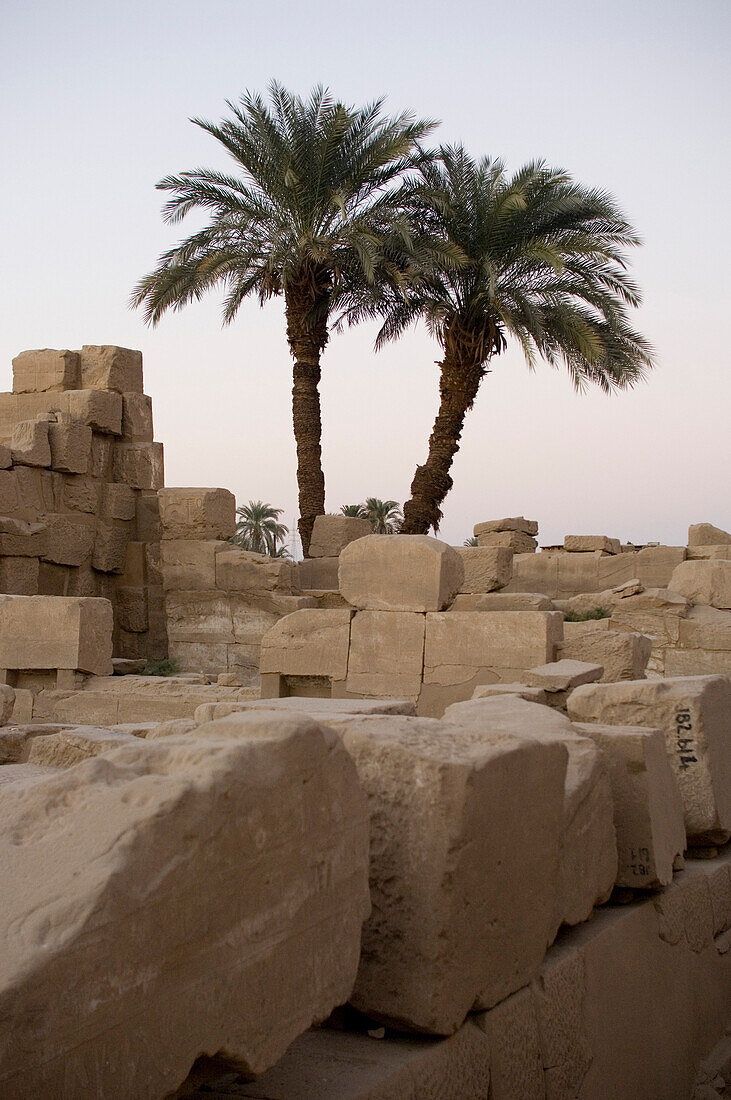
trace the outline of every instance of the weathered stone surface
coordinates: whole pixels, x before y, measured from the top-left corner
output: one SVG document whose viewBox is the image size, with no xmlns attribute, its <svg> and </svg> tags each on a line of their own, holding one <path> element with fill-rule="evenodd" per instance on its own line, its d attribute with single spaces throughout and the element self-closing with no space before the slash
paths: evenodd
<svg viewBox="0 0 731 1100">
<path fill-rule="evenodd" d="M 346 516 L 341 514 L 326 514 L 315 517 L 314 525 L 309 550 L 309 558 L 322 558 L 337 557 L 345 547 L 355 540 L 372 534 L 372 529 L 368 520 L 363 518 Z"/>
<path fill-rule="evenodd" d="M 236 530 L 236 508 L 234 495 L 224 488 L 168 488 L 159 490 L 158 496 L 163 534 L 163 539 L 184 540 L 192 539 L 203 540 L 229 540 Z"/>
<path fill-rule="evenodd" d="M 537 548 L 537 540 L 521 531 L 503 531 L 499 532 L 485 532 L 477 536 L 479 548 L 492 548 L 501 547 L 511 550 L 514 554 L 533 553 Z"/>
<path fill-rule="evenodd" d="M 164 540 L 161 544 L 161 563 L 163 586 L 166 591 L 214 590 L 216 586 L 216 556 L 219 552 L 230 550 L 230 544 L 224 541 Z"/>
<path fill-rule="evenodd" d="M 115 391 L 120 394 L 131 393 L 143 393 L 143 379 L 142 356 L 140 351 L 114 346 L 100 346 L 84 345 L 79 354 L 82 385 L 87 388 Z"/>
<path fill-rule="evenodd" d="M 67 728 L 54 733 L 32 739 L 28 760 L 32 764 L 60 768 L 68 768 L 91 757 L 101 755 L 127 744 L 134 743 L 135 738 L 128 734 L 94 727 L 77 726 Z"/>
<path fill-rule="evenodd" d="M 587 685 L 578 688 L 568 697 L 569 716 L 576 721 L 620 725 L 634 725 L 661 729 L 665 737 L 668 755 L 677 780 L 684 808 L 686 831 L 689 839 L 715 838 L 722 841 L 731 834 L 731 753 L 729 749 L 729 714 L 731 710 L 731 680 L 722 676 L 697 676 L 651 681 L 645 680 L 613 684 Z"/>
<path fill-rule="evenodd" d="M 352 611 L 348 610 L 338 611 L 324 611 L 312 609 L 303 609 L 286 616 L 273 626 L 263 637 L 261 645 L 261 674 L 273 673 L 281 675 L 326 677 L 333 681 L 345 681 L 347 673 Z"/>
<path fill-rule="evenodd" d="M 711 560 L 716 559 L 727 560 L 731 559 L 731 543 L 694 546 L 688 548 L 687 556 L 688 560 Z"/>
<path fill-rule="evenodd" d="M 8 469 L 12 463 L 12 455 L 11 448 L 4 444 L 0 443 L 0 470 Z"/>
<path fill-rule="evenodd" d="M 581 661 L 565 659 L 560 660 L 529 669 L 526 674 L 526 680 L 530 685 L 541 687 L 548 691 L 553 692 L 565 691 L 577 687 L 582 684 L 592 683 L 601 679 L 604 671 L 602 666 Z"/>
<path fill-rule="evenodd" d="M 162 443 L 120 443 L 114 446 L 112 470 L 115 481 L 123 482 L 138 490 L 160 490 L 164 483 L 164 459 Z"/>
<path fill-rule="evenodd" d="M 13 393 L 32 393 L 75 389 L 79 387 L 80 381 L 78 353 L 66 350 L 43 349 L 23 351 L 12 360 L 13 372 Z"/>
<path fill-rule="evenodd" d="M 150 396 L 141 393 L 124 393 L 123 398 L 122 433 L 125 439 L 135 442 L 152 442 L 154 437 L 153 428 L 152 403 Z"/>
<path fill-rule="evenodd" d="M 668 587 L 672 590 L 696 604 L 705 604 L 721 609 L 731 609 L 731 560 L 705 560 L 685 561 L 678 565 L 672 575 Z"/>
<path fill-rule="evenodd" d="M 731 533 L 708 523 L 689 525 L 687 545 L 689 547 L 715 545 L 731 544 Z"/>
<path fill-rule="evenodd" d="M 490 1007 L 526 983 L 537 971 L 550 937 L 567 752 L 561 745 L 516 740 L 509 744 L 484 744 L 466 734 L 455 738 L 455 728 L 431 719 L 341 716 L 330 719 L 353 758 L 368 799 L 371 822 L 371 878 L 372 916 L 364 927 L 361 961 L 351 1003 L 374 1018 L 437 1034 L 455 1032 L 471 1008 Z"/>
<path fill-rule="evenodd" d="M 522 683 L 501 683 L 495 684 L 481 685 L 475 688 L 472 699 L 489 698 L 496 695 L 516 695 L 527 701 L 542 704 L 546 702 L 546 694 L 543 688 L 532 687 Z"/>
<path fill-rule="evenodd" d="M 0 515 L 0 555 L 11 557 L 37 557 L 44 554 L 47 544 L 48 529 L 44 523 L 29 523 L 22 520 Z"/>
<path fill-rule="evenodd" d="M 601 551 L 609 554 L 619 554 L 621 549 L 620 540 L 601 535 L 567 535 L 564 540 L 564 551 L 569 552 Z"/>
<path fill-rule="evenodd" d="M 545 1098 L 544 1075 L 535 998 L 532 986 L 526 986 L 487 1012 L 474 1016 L 475 1024 L 484 1031 L 488 1039 L 491 1055 L 491 1094 L 498 1100 L 524 1100 L 529 1097 Z"/>
<path fill-rule="evenodd" d="M 33 595 L 39 593 L 39 560 L 34 557 L 12 556 L 1 556 L 0 561 L 0 593 L 19 595 Z"/>
<path fill-rule="evenodd" d="M 148 628 L 147 600 L 145 589 L 140 587 L 119 586 L 115 587 L 115 606 L 117 623 L 122 630 L 133 633 L 144 633 Z M 133 666 L 139 662 L 132 661 Z M 138 668 L 133 671 L 142 671 Z"/>
<path fill-rule="evenodd" d="M 63 412 L 67 411 L 71 419 L 83 422 L 97 432 L 117 436 L 121 435 L 122 427 L 122 399 L 120 395 L 96 389 L 84 389 L 66 392 Z"/>
<path fill-rule="evenodd" d="M 610 618 L 600 618 L 598 619 L 591 619 L 584 621 L 577 621 L 565 620 L 563 625 L 564 637 L 564 645 L 573 642 L 587 634 L 610 631 L 611 627 Z M 564 601 L 569 604 L 572 601 Z"/>
<path fill-rule="evenodd" d="M 338 591 L 339 558 L 310 558 L 296 563 L 295 567 L 298 587 L 304 590 L 331 591 Z"/>
<path fill-rule="evenodd" d="M 467 681 L 478 668 L 529 668 L 538 660 L 551 658 L 561 637 L 562 616 L 557 613 L 535 612 L 498 612 L 479 616 L 462 612 L 448 612 L 427 614 L 425 653 L 425 682 L 457 683 Z"/>
<path fill-rule="evenodd" d="M 91 456 L 92 430 L 88 425 L 78 421 L 62 419 L 48 424 L 48 434 L 51 453 L 51 466 L 56 470 L 76 474 L 83 474 L 87 472 Z"/>
<path fill-rule="evenodd" d="M 350 643 L 346 687 L 348 694 L 370 696 L 392 696 L 418 699 L 422 681 L 426 616 L 420 613 L 380 611 L 358 611 L 352 619 L 350 631 Z"/>
<path fill-rule="evenodd" d="M 256 1074 L 273 1064 L 297 1035 L 348 997 L 357 966 L 361 922 L 367 913 L 367 817 L 352 763 L 334 734 L 301 716 L 255 715 L 228 719 L 193 737 L 140 741 L 33 783 L 9 784 L 1 802 L 4 882 L 23 882 L 23 889 L 9 889 L 3 915 L 7 946 L 0 972 L 0 1080 L 5 1095 L 77 1097 L 84 1094 L 156 1099 L 175 1090 L 200 1054 L 220 1055 Z"/>
<path fill-rule="evenodd" d="M 397 715 L 414 716 L 416 712 L 414 703 L 410 700 L 389 698 L 378 699 L 320 698 L 295 696 L 281 698 L 244 700 L 228 702 L 205 703 L 197 708 L 194 715 L 196 722 L 200 724 L 241 711 L 260 710 L 294 711 L 306 714 L 328 725 L 329 718 L 341 715 Z"/>
<path fill-rule="evenodd" d="M 339 570 L 339 587 L 344 598 L 354 607 L 367 610 L 424 612 L 438 611 L 447 606 L 462 585 L 465 570 L 460 556 L 451 546 L 427 536 L 405 536 L 369 535 L 346 546 L 340 555 Z"/>
<path fill-rule="evenodd" d="M 204 643 L 229 643 L 235 640 L 234 635 L 230 602 L 224 593 L 216 591 L 197 590 L 168 592 L 166 598 L 166 610 L 169 641 L 186 641 Z"/>
<path fill-rule="evenodd" d="M 614 682 L 622 680 L 635 680 L 644 678 L 645 672 L 652 648 L 652 641 L 648 636 L 633 632 L 600 629 L 595 631 L 586 631 L 571 640 L 563 642 L 559 648 L 559 658 L 603 666 L 604 672 L 600 680 L 604 682 Z M 564 624 L 564 631 L 568 625 L 584 626 L 589 624 Z M 609 620 L 600 620 L 608 626 Z"/>
<path fill-rule="evenodd" d="M 295 591 L 295 564 L 289 561 L 252 553 L 237 547 L 230 546 L 216 555 L 216 587 L 227 591 L 257 594 L 267 594 L 276 588 L 288 593 Z"/>
<path fill-rule="evenodd" d="M 685 618 L 679 622 L 678 637 L 678 647 L 685 649 L 699 649 L 725 651 L 731 651 L 731 613 L 704 605 L 699 605 L 691 608 Z"/>
<path fill-rule="evenodd" d="M 17 422 L 13 429 L 11 447 L 13 464 L 37 467 L 49 467 L 51 463 L 51 451 L 49 443 L 49 425 L 47 421 L 39 420 L 30 420 Z"/>
<path fill-rule="evenodd" d="M 589 918 L 595 905 L 607 900 L 615 882 L 617 867 L 616 838 L 613 821 L 613 802 L 609 779 L 600 753 L 589 739 L 579 736 L 566 717 L 549 708 L 527 702 L 515 695 L 476 699 L 450 706 L 445 713 L 443 722 L 457 725 L 471 737 L 492 744 L 514 740 L 564 746 L 568 754 L 568 763 L 565 775 L 563 818 L 559 843 L 559 870 L 555 895 L 551 908 L 553 921 L 550 939 L 554 938 L 561 924 L 577 924 Z"/>
<path fill-rule="evenodd" d="M 0 683 L 0 726 L 7 724 L 11 717 L 15 702 L 15 692 L 13 688 L 3 683 Z"/>
<path fill-rule="evenodd" d="M 464 568 L 464 578 L 460 591 L 464 593 L 487 593 L 503 587 L 509 582 L 512 574 L 512 551 L 504 547 L 455 547 L 462 560 Z"/>
<path fill-rule="evenodd" d="M 578 733 L 592 739 L 602 753 L 611 783 L 619 863 L 617 881 L 618 886 L 641 888 L 667 886 L 672 880 L 674 868 L 683 855 L 686 843 L 682 804 L 677 784 L 669 763 L 662 731 L 638 727 L 611 726 L 587 723 L 575 723 Z"/>
<path fill-rule="evenodd" d="M 520 532 L 532 536 L 536 536 L 538 532 L 538 521 L 528 520 L 521 516 L 483 522 L 476 524 L 473 529 L 473 534 L 478 537 L 481 535 L 496 532 L 509 532 L 513 531 Z"/>
<path fill-rule="evenodd" d="M 554 611 L 552 600 L 539 593 L 490 592 L 482 594 L 475 594 L 459 593 L 451 604 L 450 611 Z"/>
<path fill-rule="evenodd" d="M 125 569 L 127 546 L 130 534 L 129 525 L 121 521 L 111 522 L 104 522 L 100 521 L 97 526 L 92 561 L 93 568 L 101 572 L 110 573 L 122 573 Z"/>
<path fill-rule="evenodd" d="M 0 669 L 71 669 L 106 675 L 112 672 L 112 606 L 107 600 L 90 598 L 39 596 L 0 596 Z"/>
<path fill-rule="evenodd" d="M 42 559 L 59 565 L 80 566 L 91 559 L 97 533 L 94 515 L 83 513 L 53 514 L 45 513 L 44 518 L 46 529 L 43 539 L 43 549 L 39 552 Z"/>
</svg>

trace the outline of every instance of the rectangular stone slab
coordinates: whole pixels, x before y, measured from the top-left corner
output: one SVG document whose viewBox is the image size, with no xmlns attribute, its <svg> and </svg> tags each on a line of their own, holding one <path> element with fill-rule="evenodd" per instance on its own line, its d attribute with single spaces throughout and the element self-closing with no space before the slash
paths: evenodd
<svg viewBox="0 0 731 1100">
<path fill-rule="evenodd" d="M 86 597 L 19 596 L 0 596 L 0 669 L 72 669 L 108 676 L 112 671 L 112 607 L 107 599 Z"/>
<path fill-rule="evenodd" d="M 357 611 L 351 623 L 350 644 L 346 690 L 349 695 L 378 696 L 401 696 L 418 699 L 422 680 L 425 625 L 425 615 L 416 613 L 400 612 Z"/>
</svg>

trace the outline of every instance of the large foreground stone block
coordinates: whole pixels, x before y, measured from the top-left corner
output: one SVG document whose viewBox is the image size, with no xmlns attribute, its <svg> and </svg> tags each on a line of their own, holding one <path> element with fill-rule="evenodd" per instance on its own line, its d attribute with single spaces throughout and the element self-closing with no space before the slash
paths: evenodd
<svg viewBox="0 0 731 1100">
<path fill-rule="evenodd" d="M 668 585 L 669 589 L 697 604 L 709 605 L 721 609 L 731 609 L 731 560 L 713 559 L 711 560 L 695 560 L 682 562 L 674 570 Z"/>
<path fill-rule="evenodd" d="M 351 1002 L 363 1012 L 403 1028 L 443 1035 L 457 1030 L 470 1008 L 489 1007 L 526 983 L 537 972 L 550 939 L 567 750 L 560 745 L 523 741 L 487 745 L 435 720 L 394 716 L 374 717 L 341 716 L 330 719 L 353 758 L 368 799 L 371 822 L 371 882 L 372 914 L 364 929 L 361 962 Z"/>
<path fill-rule="evenodd" d="M 731 680 L 723 676 L 699 676 L 650 681 L 646 680 L 579 687 L 568 698 L 568 713 L 573 720 L 614 725 L 634 725 L 661 729 L 665 737 L 668 755 L 679 786 L 684 809 L 686 831 L 690 839 L 714 839 L 724 842 L 731 832 Z"/>
<path fill-rule="evenodd" d="M 163 539 L 182 540 L 229 540 L 236 531 L 236 508 L 234 495 L 225 488 L 163 488 L 158 492 Z"/>
<path fill-rule="evenodd" d="M 462 560 L 465 574 L 460 591 L 464 593 L 488 593 L 504 587 L 511 580 L 513 551 L 506 547 L 457 547 L 456 549 Z"/>
<path fill-rule="evenodd" d="M 99 598 L 39 596 L 0 596 L 0 669 L 25 670 L 60 669 L 78 670 L 101 675 L 110 675 L 112 671 L 112 606 L 108 600 Z"/>
<path fill-rule="evenodd" d="M 677 784 L 669 763 L 662 731 L 643 728 L 577 723 L 575 727 L 578 732 L 594 741 L 603 756 L 612 787 L 619 864 L 617 878 L 618 886 L 637 888 L 667 886 L 672 880 L 674 866 L 682 858 L 686 841 L 682 804 Z"/>
<path fill-rule="evenodd" d="M 407 536 L 369 535 L 347 545 L 340 555 L 339 572 L 339 585 L 342 596 L 354 607 L 367 610 L 420 612 L 438 611 L 447 606 L 463 583 L 464 569 L 460 555 L 451 546 L 427 536 Z"/>
<path fill-rule="evenodd" d="M 340 514 L 326 514 L 315 517 L 314 525 L 309 550 L 309 558 L 324 558 L 337 557 L 345 547 L 355 540 L 372 534 L 372 529 L 368 520 L 364 518 L 347 516 Z"/>
<path fill-rule="evenodd" d="M 5 1097 L 75 1099 L 86 1096 L 155 1100 L 176 1090 L 199 1055 L 222 1055 L 249 1072 L 260 1073 L 276 1061 L 296 1036 L 348 997 L 357 968 L 361 924 L 368 912 L 366 811 L 353 766 L 336 735 L 303 717 L 257 714 L 208 726 L 205 735 L 139 741 L 56 774 L 6 786 L 0 808 L 0 846 L 4 880 L 2 922 L 5 948 L 0 965 L 0 1090 Z"/>
</svg>

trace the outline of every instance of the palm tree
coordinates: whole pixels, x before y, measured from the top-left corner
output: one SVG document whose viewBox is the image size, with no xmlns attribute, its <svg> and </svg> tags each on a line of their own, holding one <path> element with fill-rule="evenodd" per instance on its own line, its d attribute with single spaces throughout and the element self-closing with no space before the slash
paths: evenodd
<svg viewBox="0 0 731 1100">
<path fill-rule="evenodd" d="M 354 518 L 364 518 L 364 504 L 352 504 L 341 506 L 341 513 L 346 516 Z"/>
<path fill-rule="evenodd" d="M 236 532 L 230 541 L 245 550 L 274 557 L 287 557 L 288 553 L 285 546 L 281 545 L 288 534 L 288 527 L 278 522 L 283 511 L 261 501 L 249 501 L 248 505 L 236 509 L 238 518 Z"/>
<path fill-rule="evenodd" d="M 478 547 L 478 537 L 473 535 L 464 540 L 463 545 L 465 547 Z"/>
<path fill-rule="evenodd" d="M 399 531 L 403 520 L 401 509 L 397 502 L 392 500 L 383 501 L 374 497 L 367 497 L 361 513 L 369 520 L 374 534 L 394 534 Z"/>
<path fill-rule="evenodd" d="M 167 310 L 178 310 L 216 286 L 225 289 L 223 320 L 231 323 L 244 299 L 255 293 L 261 304 L 276 294 L 284 297 L 288 342 L 293 361 L 293 423 L 296 443 L 300 517 L 298 523 L 304 553 L 307 557 L 314 518 L 325 511 L 324 477 L 321 464 L 320 359 L 327 342 L 330 318 L 347 306 L 350 295 L 393 266 L 385 247 L 386 239 L 408 239 L 409 227 L 395 193 L 406 171 L 413 165 L 417 142 L 435 126 L 432 121 L 418 121 L 408 112 L 392 118 L 383 116 L 383 98 L 357 110 L 333 99 L 322 87 L 315 88 L 306 102 L 274 81 L 269 87 L 269 107 L 258 94 L 246 93 L 237 104 L 226 101 L 232 116 L 217 124 L 197 118 L 192 121 L 219 141 L 235 162 L 235 175 L 202 168 L 163 178 L 157 188 L 172 193 L 162 212 L 167 222 L 178 223 L 190 212 L 207 214 L 209 223 L 160 257 L 156 269 L 140 281 L 131 297 L 134 306 L 144 306 L 147 321 L 156 324 Z"/>
<path fill-rule="evenodd" d="M 577 391 L 593 382 L 606 392 L 629 388 L 642 379 L 652 364 L 650 346 L 629 324 L 627 307 L 639 305 L 640 293 L 626 272 L 625 249 L 640 242 L 609 194 L 579 186 L 564 171 L 550 169 L 540 162 L 529 163 L 509 177 L 501 160 L 472 160 L 461 146 L 440 148 L 440 157 L 419 163 L 420 179 L 411 200 L 423 228 L 461 251 L 462 263 L 424 268 L 406 291 L 387 282 L 379 286 L 379 300 L 368 304 L 362 299 L 350 320 L 378 311 L 385 319 L 376 344 L 395 338 L 421 316 L 444 352 L 440 365 L 440 404 L 429 442 L 427 461 L 417 468 L 404 509 L 403 533 L 426 533 L 441 522 L 441 505 L 452 484 L 450 470 L 466 417 L 492 359 L 504 351 L 510 336 L 519 342 L 531 370 L 538 357 L 566 367 Z"/>
</svg>

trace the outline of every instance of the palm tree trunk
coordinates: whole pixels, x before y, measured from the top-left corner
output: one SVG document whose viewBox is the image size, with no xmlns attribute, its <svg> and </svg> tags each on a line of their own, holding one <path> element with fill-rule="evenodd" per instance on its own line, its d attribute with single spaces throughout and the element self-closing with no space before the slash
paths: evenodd
<svg viewBox="0 0 731 1100">
<path fill-rule="evenodd" d="M 293 423 L 297 455 L 297 475 L 299 498 L 299 516 L 298 525 L 304 556 L 309 557 L 309 548 L 315 517 L 325 512 L 325 485 L 321 459 L 321 419 L 319 385 L 321 375 L 320 358 L 327 341 L 327 308 L 318 310 L 319 319 L 313 321 L 311 316 L 319 303 L 313 301 L 312 287 L 287 287 L 285 294 L 288 342 L 294 361 L 292 399 Z"/>
<path fill-rule="evenodd" d="M 432 527 L 437 529 L 442 518 L 441 505 L 453 484 L 449 471 L 458 448 L 466 413 L 472 406 L 485 370 L 484 364 L 462 360 L 452 351 L 447 351 L 441 364 L 440 387 L 440 405 L 430 438 L 428 456 L 425 464 L 417 467 L 411 486 L 411 499 L 404 504 L 404 519 L 400 534 L 427 534 Z"/>
</svg>

